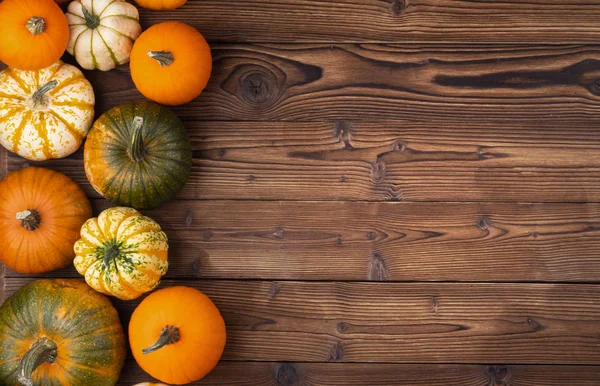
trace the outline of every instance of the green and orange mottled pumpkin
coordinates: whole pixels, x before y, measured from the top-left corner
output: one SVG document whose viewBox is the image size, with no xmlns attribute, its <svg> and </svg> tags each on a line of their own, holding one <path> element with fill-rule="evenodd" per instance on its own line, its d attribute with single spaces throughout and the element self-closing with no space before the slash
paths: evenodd
<svg viewBox="0 0 600 386">
<path fill-rule="evenodd" d="M 0 384 L 7 386 L 25 385 L 68 386 L 111 386 L 116 384 L 126 356 L 125 337 L 117 312 L 108 299 L 90 288 L 84 283 L 76 280 L 56 279 L 48 279 L 32 282 L 22 287 L 4 302 L 0 308 Z"/>
<path fill-rule="evenodd" d="M 191 170 L 192 156 L 190 140 L 179 118 L 167 108 L 152 102 L 145 101 L 125 104 L 116 107 L 103 114 L 94 124 L 88 135 L 84 152 L 84 165 L 87 178 L 95 189 L 104 197 L 119 205 L 131 207 L 138 209 L 155 208 L 174 197 L 183 188 Z"/>
</svg>

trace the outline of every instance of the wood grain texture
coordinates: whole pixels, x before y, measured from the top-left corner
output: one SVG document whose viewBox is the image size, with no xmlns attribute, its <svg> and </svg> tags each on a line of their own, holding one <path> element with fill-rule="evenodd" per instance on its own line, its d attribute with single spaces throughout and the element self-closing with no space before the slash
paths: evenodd
<svg viewBox="0 0 600 386">
<path fill-rule="evenodd" d="M 210 296 L 223 314 L 228 330 L 228 340 L 223 359 L 235 361 L 335 362 L 432 363 L 588 364 L 600 365 L 600 285 L 528 284 L 382 283 L 303 282 L 227 281 L 167 281 L 162 286 L 187 285 L 200 289 Z M 114 301 L 126 327 L 131 313 L 140 299 L 128 302 Z M 6 296 L 32 279 L 7 279 Z"/>
<path fill-rule="evenodd" d="M 585 118 L 600 118 L 600 47 L 575 45 L 518 46 L 504 45 L 352 44 L 225 44 L 213 46 L 213 72 L 208 87 L 198 99 L 173 110 L 184 120 L 308 121 L 323 120 L 351 120 L 418 119 L 427 120 L 435 118 L 466 121 L 496 118 L 518 121 L 561 121 Z M 131 81 L 128 65 L 109 72 L 86 72 L 99 97 L 97 103 L 100 112 L 120 103 L 142 98 Z"/>
<path fill-rule="evenodd" d="M 567 385 L 590 386 L 597 386 L 600 368 L 596 366 L 579 366 L 479 365 L 385 364 L 308 363 L 225 362 L 219 364 L 213 372 L 203 379 L 189 385 L 226 386 L 353 386 L 390 386 L 397 385 L 418 386 L 442 385 L 469 386 L 497 386 L 501 385 L 520 386 L 563 386 Z M 132 361 L 127 361 L 120 382 L 117 386 L 129 386 L 138 381 L 151 379 Z"/>
<path fill-rule="evenodd" d="M 166 20 L 177 20 L 190 23 L 212 40 L 273 42 L 326 41 L 445 42 L 517 42 L 521 43 L 540 42 L 579 42 L 596 43 L 600 38 L 600 30 L 597 21 L 600 16 L 600 4 L 594 1 L 526 0 L 495 1 L 451 0 L 285 0 L 207 1 L 192 0 L 179 10 L 161 13 L 141 10 L 141 18 L 144 27 Z"/>
<path fill-rule="evenodd" d="M 194 159 L 191 177 L 178 199 L 228 199 L 414 201 L 599 202 L 600 197 L 600 120 L 573 119 L 566 121 L 527 122 L 491 119 L 410 121 L 401 119 L 383 122 L 187 122 L 186 127 L 191 137 Z M 11 154 L 9 158 L 9 169 L 13 170 L 31 164 L 46 166 L 69 175 L 82 185 L 89 196 L 99 197 L 85 178 L 81 151 L 66 159 L 33 163 Z"/>
<path fill-rule="evenodd" d="M 161 209 L 143 212 L 159 222 L 168 235 L 170 246 L 169 255 L 170 265 L 167 278 L 225 278 L 248 279 L 391 281 L 489 281 L 600 282 L 600 204 L 534 204 L 445 203 L 281 202 L 233 201 L 179 201 L 169 203 Z M 73 268 L 45 275 L 80 277 Z M 108 206 L 105 200 L 94 200 L 95 215 Z M 6 276 L 17 277 L 22 276 L 9 270 Z"/>
</svg>

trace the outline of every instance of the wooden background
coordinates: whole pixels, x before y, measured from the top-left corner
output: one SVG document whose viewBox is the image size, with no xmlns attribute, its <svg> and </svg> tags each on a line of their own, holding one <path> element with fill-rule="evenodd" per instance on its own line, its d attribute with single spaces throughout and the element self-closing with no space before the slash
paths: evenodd
<svg viewBox="0 0 600 386">
<path fill-rule="evenodd" d="M 228 344 L 221 364 L 200 385 L 594 385 L 600 384 L 600 44 L 600 1 L 592 0 L 213 0 L 191 0 L 181 9 L 170 12 L 140 11 L 144 27 L 166 20 L 185 20 L 203 32 L 213 47 L 214 72 L 207 90 L 195 101 L 173 109 L 184 121 L 192 140 L 194 164 L 190 180 L 177 200 L 146 214 L 158 220 L 169 236 L 171 267 L 162 285 L 185 284 L 206 291 L 221 309 L 228 326 Z M 109 73 L 85 72 L 97 91 L 97 114 L 123 102 L 140 99 L 125 66 Z M 96 194 L 85 179 L 81 151 L 67 159 L 41 163 L 75 178 L 91 197 L 96 213 L 110 205 Z M 6 268 L 0 295 L 3 299 L 31 279 Z M 119 386 L 150 379 L 129 359 Z M 2 151 L 0 161 L 2 173 L 32 164 Z M 115 302 L 126 325 L 137 302 Z M 73 268 L 49 276 L 78 277 Z"/>
</svg>

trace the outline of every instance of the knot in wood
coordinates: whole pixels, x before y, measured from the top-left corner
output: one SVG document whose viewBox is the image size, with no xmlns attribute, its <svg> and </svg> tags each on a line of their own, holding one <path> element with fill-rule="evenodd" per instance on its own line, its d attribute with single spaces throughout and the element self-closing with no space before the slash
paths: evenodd
<svg viewBox="0 0 600 386">
<path fill-rule="evenodd" d="M 336 326 L 336 329 L 338 333 L 342 333 L 346 332 L 349 328 L 349 326 L 347 323 L 343 322 L 339 322 Z"/>
<path fill-rule="evenodd" d="M 508 368 L 503 366 L 488 366 L 486 369 L 486 376 L 489 385 L 500 385 L 504 384 L 504 382 L 509 372 Z"/>
<path fill-rule="evenodd" d="M 400 15 L 405 13 L 409 5 L 409 0 L 392 0 L 390 4 L 390 10 L 392 14 L 396 15 Z"/>
<path fill-rule="evenodd" d="M 275 376 L 277 385 L 285 386 L 289 386 L 298 384 L 298 375 L 296 370 L 293 364 L 285 363 L 280 365 L 276 372 Z"/>
<path fill-rule="evenodd" d="M 247 102 L 257 104 L 263 103 L 270 99 L 274 94 L 274 89 L 277 83 L 272 74 L 268 74 L 258 71 L 253 71 L 240 78 L 240 83 L 243 97 Z"/>
</svg>

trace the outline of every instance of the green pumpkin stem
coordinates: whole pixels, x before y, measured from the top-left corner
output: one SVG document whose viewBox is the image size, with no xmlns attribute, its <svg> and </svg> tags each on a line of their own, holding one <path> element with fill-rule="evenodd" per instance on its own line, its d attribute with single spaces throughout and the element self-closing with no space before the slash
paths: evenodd
<svg viewBox="0 0 600 386">
<path fill-rule="evenodd" d="M 104 248 L 104 265 L 108 267 L 115 257 L 117 257 L 120 253 L 119 247 L 116 245 L 110 245 Z"/>
<path fill-rule="evenodd" d="M 19 365 L 17 379 L 20 384 L 26 386 L 33 386 L 34 384 L 31 376 L 37 367 L 44 363 L 54 363 L 57 357 L 57 345 L 53 342 L 45 337 L 42 337 L 32 344 L 30 348 L 23 357 Z"/>
<path fill-rule="evenodd" d="M 82 7 L 82 11 L 86 21 L 86 26 L 87 24 L 88 28 L 93 29 L 97 28 L 100 24 L 100 20 L 99 16 L 96 15 L 89 12 L 89 11 L 86 7 Z"/>
<path fill-rule="evenodd" d="M 133 118 L 133 123 L 132 132 L 133 130 L 132 140 L 130 146 L 128 150 L 128 154 L 133 161 L 138 162 L 144 159 L 144 153 L 142 133 L 143 129 L 142 128 L 144 121 L 143 117 L 137 116 Z"/>
<path fill-rule="evenodd" d="M 161 333 L 157 341 L 152 345 L 142 350 L 142 354 L 148 354 L 158 350 L 164 346 L 178 342 L 180 339 L 180 335 L 179 328 L 175 326 L 167 325 L 161 331 Z"/>
<path fill-rule="evenodd" d="M 26 27 L 33 35 L 37 35 L 46 31 L 46 24 L 44 19 L 40 17 L 32 16 L 28 21 L 26 24 Z"/>
<path fill-rule="evenodd" d="M 21 221 L 21 226 L 30 231 L 32 231 L 38 228 L 41 222 L 41 218 L 39 214 L 36 210 L 28 209 L 23 211 L 16 214 L 16 219 Z"/>
<path fill-rule="evenodd" d="M 33 93 L 32 98 L 34 106 L 35 107 L 42 106 L 46 105 L 45 97 L 46 93 L 53 89 L 58 85 L 58 81 L 57 80 L 53 80 L 46 83 L 40 87 Z"/>
<path fill-rule="evenodd" d="M 164 67 L 168 66 L 174 62 L 174 58 L 172 52 L 168 51 L 148 51 L 147 54 L 150 58 L 157 60 L 160 66 Z"/>
</svg>

